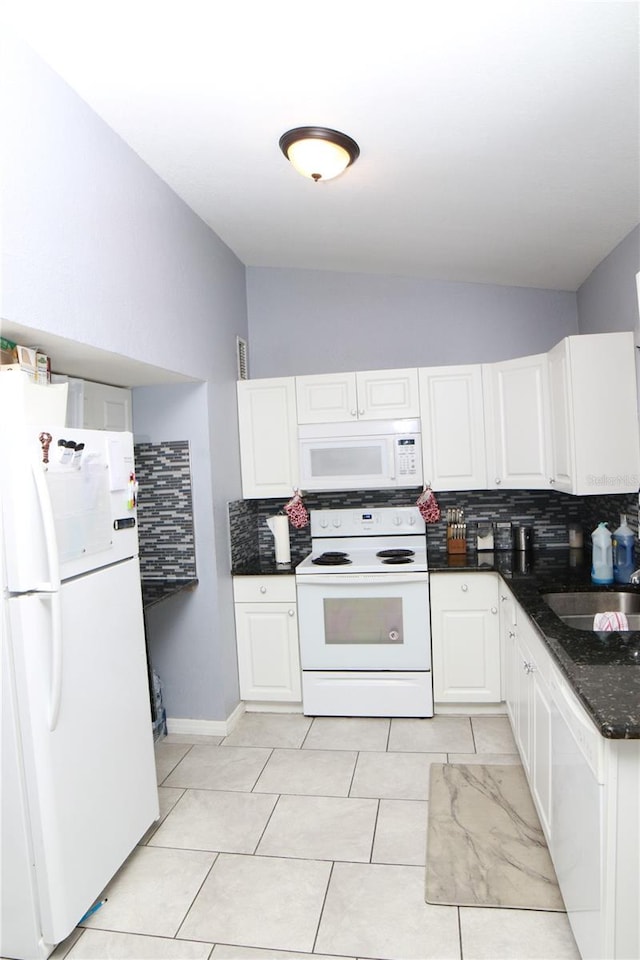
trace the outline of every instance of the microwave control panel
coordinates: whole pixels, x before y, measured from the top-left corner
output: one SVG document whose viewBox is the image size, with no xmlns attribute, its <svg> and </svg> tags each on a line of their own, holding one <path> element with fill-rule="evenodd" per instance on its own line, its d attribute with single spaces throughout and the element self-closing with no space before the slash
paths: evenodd
<svg viewBox="0 0 640 960">
<path fill-rule="evenodd" d="M 412 437 L 404 437 L 396 439 L 397 463 L 398 471 L 401 476 L 412 476 L 416 475 L 418 469 L 416 451 L 416 440 Z"/>
</svg>

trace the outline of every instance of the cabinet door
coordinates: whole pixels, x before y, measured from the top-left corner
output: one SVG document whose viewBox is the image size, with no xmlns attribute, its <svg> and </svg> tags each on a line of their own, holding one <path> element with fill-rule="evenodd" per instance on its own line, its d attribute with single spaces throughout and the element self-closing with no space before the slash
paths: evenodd
<svg viewBox="0 0 640 960">
<path fill-rule="evenodd" d="M 297 408 L 297 421 L 302 424 L 315 423 L 342 422 L 356 419 L 358 414 L 356 391 L 356 380 L 354 372 L 320 375 L 295 377 Z"/>
<path fill-rule="evenodd" d="M 485 424 L 487 435 L 488 487 L 503 487 L 509 489 L 531 489 L 548 488 L 553 482 L 547 354 L 542 354 L 483 366 L 483 386 L 485 402 Z"/>
<path fill-rule="evenodd" d="M 542 826 L 548 842 L 551 843 L 551 780 L 552 776 L 551 729 L 551 702 L 549 690 L 535 662 L 531 676 L 532 690 L 531 702 L 532 714 L 532 735 L 531 778 L 532 792 Z"/>
<path fill-rule="evenodd" d="M 552 416 L 552 447 L 555 483 L 557 488 L 565 492 L 574 492 L 575 467 L 574 460 L 570 370 L 567 341 L 566 339 L 557 344 L 548 354 L 549 381 Z"/>
<path fill-rule="evenodd" d="M 500 638 L 501 682 L 502 698 L 506 701 L 507 711 L 511 721 L 512 727 L 514 727 L 516 690 L 515 677 L 517 625 L 517 603 L 510 591 L 500 578 L 499 583 L 500 617 Z"/>
<path fill-rule="evenodd" d="M 487 489 L 487 483 L 482 380 L 481 365 L 421 368 L 419 372 L 420 406 L 424 478 L 435 490 Z"/>
<path fill-rule="evenodd" d="M 236 604 L 236 631 L 240 692 L 242 700 L 297 702 L 301 701 L 301 686 L 296 609 L 295 604 L 281 603 L 256 603 L 252 604 Z"/>
<path fill-rule="evenodd" d="M 495 573 L 458 574 L 445 573 L 431 575 L 431 607 L 432 629 L 434 698 L 436 702 L 499 702 L 501 698 L 500 681 L 500 644 L 498 606 L 498 586 Z"/>
<path fill-rule="evenodd" d="M 90 381 L 84 381 L 83 388 L 83 428 L 88 429 L 122 431 L 132 431 L 131 390 Z"/>
<path fill-rule="evenodd" d="M 298 462 L 295 387 L 293 378 L 269 379 L 241 381 L 237 383 L 241 468 L 243 496 L 249 498 L 289 497 L 298 483 Z"/>
<path fill-rule="evenodd" d="M 532 711 L 531 705 L 532 689 L 530 677 L 532 667 L 531 654 L 519 635 L 516 642 L 514 670 L 514 702 L 515 724 L 514 734 L 519 750 L 524 769 L 530 782 L 531 770 L 532 731 L 531 719 Z M 523 631 L 525 623 L 519 623 L 519 631 Z"/>
<path fill-rule="evenodd" d="M 567 339 L 571 370 L 572 425 L 576 460 L 573 492 L 577 494 L 601 494 L 636 493 L 639 487 L 640 467 L 635 359 L 635 350 L 632 332 L 575 336 Z"/>
<path fill-rule="evenodd" d="M 358 409 L 358 418 L 366 420 L 414 418 L 419 417 L 418 369 L 404 369 L 357 372 L 356 377 Z"/>
</svg>

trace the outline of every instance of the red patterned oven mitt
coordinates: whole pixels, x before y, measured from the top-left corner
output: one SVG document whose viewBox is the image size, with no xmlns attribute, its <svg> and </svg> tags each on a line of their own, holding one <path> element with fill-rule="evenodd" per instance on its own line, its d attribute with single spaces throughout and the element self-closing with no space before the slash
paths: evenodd
<svg viewBox="0 0 640 960">
<path fill-rule="evenodd" d="M 441 511 L 433 491 L 428 484 L 422 492 L 416 502 L 416 504 L 422 517 L 426 523 L 435 523 L 439 521 L 441 516 Z"/>
<path fill-rule="evenodd" d="M 296 528 L 300 529 L 308 525 L 310 521 L 309 514 L 300 494 L 296 488 L 293 496 L 290 500 L 283 508 L 284 512 L 288 515 L 290 523 Z"/>
</svg>

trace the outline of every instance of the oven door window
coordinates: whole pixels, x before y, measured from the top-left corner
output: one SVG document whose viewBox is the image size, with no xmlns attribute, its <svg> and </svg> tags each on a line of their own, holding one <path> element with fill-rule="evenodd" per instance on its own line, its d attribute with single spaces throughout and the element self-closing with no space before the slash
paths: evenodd
<svg viewBox="0 0 640 960">
<path fill-rule="evenodd" d="M 370 597 L 324 598 L 324 615 L 325 643 L 329 645 L 359 644 L 374 645 L 403 643 L 403 619 L 402 600 L 398 597 L 390 597 L 384 598 Z"/>
<path fill-rule="evenodd" d="M 396 576 L 383 574 L 352 582 L 348 574 L 310 575 L 297 580 L 299 639 L 302 669 L 309 670 L 423 670 L 430 667 L 430 627 L 428 577 L 427 573 L 408 576 L 397 583 Z"/>
</svg>

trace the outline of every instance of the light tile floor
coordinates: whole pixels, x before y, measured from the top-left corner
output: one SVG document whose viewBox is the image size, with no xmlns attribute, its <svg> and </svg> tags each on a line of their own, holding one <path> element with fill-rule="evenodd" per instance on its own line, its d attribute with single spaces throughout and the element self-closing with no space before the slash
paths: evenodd
<svg viewBox="0 0 640 960">
<path fill-rule="evenodd" d="M 396 719 L 307 718 L 297 714 L 246 714 L 227 738 L 170 736 L 156 745 L 161 815 L 104 892 L 108 902 L 54 952 L 55 960 L 118 958 L 125 960 L 323 960 L 567 960 L 580 958 L 565 914 L 531 911 L 433 906 L 423 901 L 429 771 L 431 762 L 519 763 L 506 717 L 436 717 L 430 720 Z"/>
</svg>

